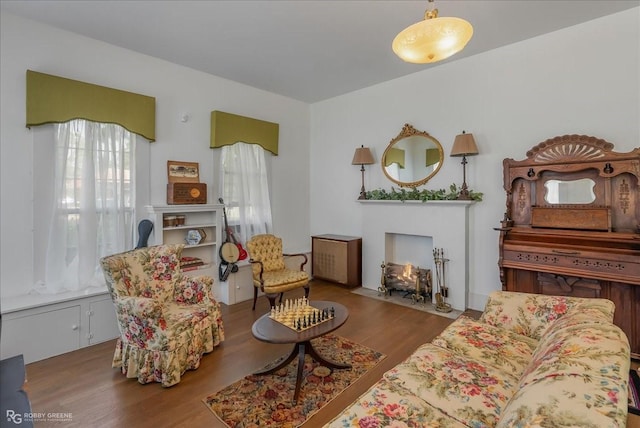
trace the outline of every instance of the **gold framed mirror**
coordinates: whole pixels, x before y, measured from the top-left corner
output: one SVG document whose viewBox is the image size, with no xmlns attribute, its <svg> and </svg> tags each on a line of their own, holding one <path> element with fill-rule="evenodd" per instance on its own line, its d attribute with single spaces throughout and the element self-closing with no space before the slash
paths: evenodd
<svg viewBox="0 0 640 428">
<path fill-rule="evenodd" d="M 444 157 L 443 149 L 439 141 L 426 132 L 417 130 L 409 124 L 405 124 L 399 134 L 392 139 L 382 155 L 381 164 L 383 172 L 388 179 L 401 187 L 410 187 L 414 188 L 425 184 L 438 172 L 442 165 Z"/>
</svg>

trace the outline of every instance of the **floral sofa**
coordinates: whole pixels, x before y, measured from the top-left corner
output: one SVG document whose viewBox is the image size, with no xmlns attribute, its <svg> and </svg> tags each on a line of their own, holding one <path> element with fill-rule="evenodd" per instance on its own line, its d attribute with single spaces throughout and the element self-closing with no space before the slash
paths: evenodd
<svg viewBox="0 0 640 428">
<path fill-rule="evenodd" d="M 363 395 L 326 426 L 331 427 L 582 427 L 598 428 L 626 426 L 630 351 L 628 339 L 620 329 L 612 323 L 614 306 L 610 300 L 551 296 L 499 291 L 492 293 L 480 320 L 462 316 L 455 321 L 429 344 L 422 345 L 407 359 L 389 371 Z"/>
<path fill-rule="evenodd" d="M 198 368 L 203 354 L 211 351 L 224 340 L 224 331 L 219 303 L 211 296 L 213 279 L 207 276 L 191 277 L 184 276 L 179 265 L 184 244 L 152 246 L 101 258 L 101 266 L 114 304 L 121 336 L 117 341 L 112 366 L 119 369 L 129 378 L 137 378 L 140 383 L 159 382 L 165 387 L 177 384 L 186 370 Z"/>
</svg>

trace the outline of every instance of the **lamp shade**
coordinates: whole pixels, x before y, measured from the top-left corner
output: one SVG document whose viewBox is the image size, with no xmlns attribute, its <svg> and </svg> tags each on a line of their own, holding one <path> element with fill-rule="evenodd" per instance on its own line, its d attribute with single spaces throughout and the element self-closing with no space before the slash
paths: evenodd
<svg viewBox="0 0 640 428">
<path fill-rule="evenodd" d="M 438 17 L 437 9 L 426 11 L 424 20 L 408 27 L 399 33 L 392 42 L 392 48 L 395 54 L 406 62 L 420 64 L 437 62 L 445 59 L 462 50 L 473 36 L 473 28 L 471 24 L 463 19 L 452 17 Z"/>
<path fill-rule="evenodd" d="M 368 147 L 361 146 L 361 147 L 356 149 L 352 162 L 353 165 L 365 165 L 374 164 L 373 155 Z"/>
<path fill-rule="evenodd" d="M 456 136 L 453 145 L 450 156 L 469 156 L 478 154 L 478 149 L 476 143 L 472 134 L 466 134 L 463 130 L 463 133 Z"/>
</svg>

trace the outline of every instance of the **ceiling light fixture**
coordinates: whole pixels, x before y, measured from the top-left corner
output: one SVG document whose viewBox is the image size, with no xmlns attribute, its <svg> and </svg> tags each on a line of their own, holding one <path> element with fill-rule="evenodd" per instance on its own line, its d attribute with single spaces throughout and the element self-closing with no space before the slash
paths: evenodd
<svg viewBox="0 0 640 428">
<path fill-rule="evenodd" d="M 429 8 L 425 11 L 424 20 L 408 27 L 399 33 L 392 42 L 392 50 L 402 59 L 407 62 L 420 64 L 425 63 L 431 63 L 443 60 L 462 50 L 473 36 L 473 28 L 470 23 L 463 19 L 452 17 L 438 17 L 438 10 L 433 6 L 434 0 L 429 0 Z"/>
</svg>

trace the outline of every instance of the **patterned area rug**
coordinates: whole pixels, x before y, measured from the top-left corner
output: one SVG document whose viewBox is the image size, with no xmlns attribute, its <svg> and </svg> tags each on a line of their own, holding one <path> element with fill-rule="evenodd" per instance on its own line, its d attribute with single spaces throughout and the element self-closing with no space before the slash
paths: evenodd
<svg viewBox="0 0 640 428">
<path fill-rule="evenodd" d="M 385 355 L 336 335 L 329 334 L 311 341 L 320 355 L 330 360 L 352 364 L 351 370 L 329 370 L 306 356 L 300 393 L 297 405 L 292 404 L 298 363 L 297 358 L 288 365 L 274 374 L 260 376 L 250 375 L 203 399 L 208 408 L 228 426 L 233 428 L 263 426 L 282 427 L 295 427 L 300 425 L 354 382 L 386 357 Z"/>
<path fill-rule="evenodd" d="M 640 416 L 640 378 L 637 371 L 632 369 L 630 370 L 629 383 L 629 412 Z"/>
</svg>

